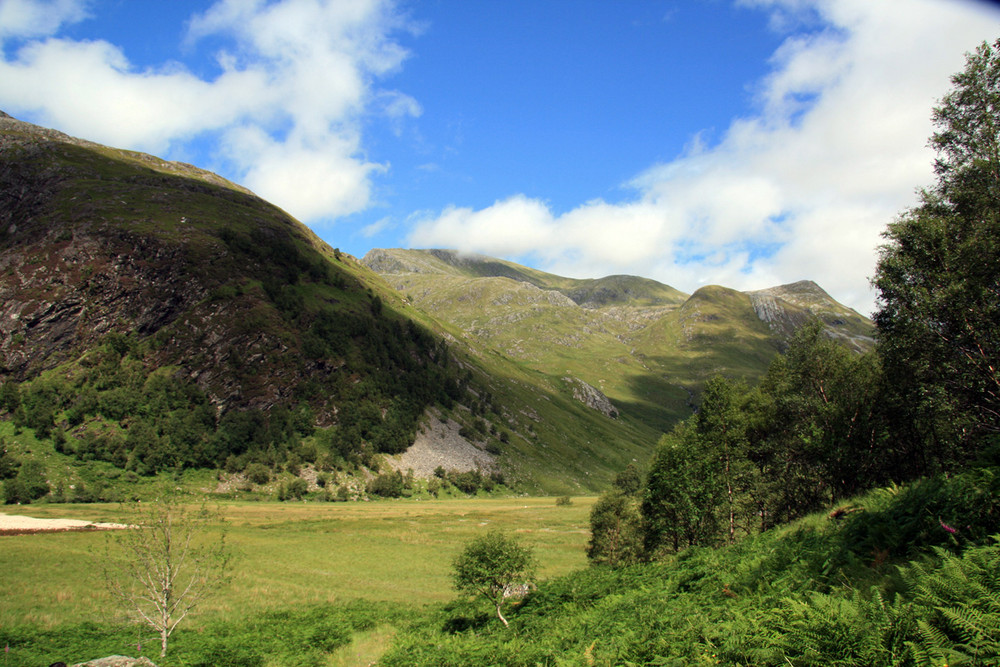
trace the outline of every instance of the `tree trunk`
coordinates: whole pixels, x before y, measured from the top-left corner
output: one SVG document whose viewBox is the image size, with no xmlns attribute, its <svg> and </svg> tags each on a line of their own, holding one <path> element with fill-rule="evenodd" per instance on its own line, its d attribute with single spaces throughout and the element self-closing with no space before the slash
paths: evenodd
<svg viewBox="0 0 1000 667">
<path fill-rule="evenodd" d="M 727 447 L 725 455 L 725 471 L 729 510 L 729 544 L 735 543 L 735 522 L 734 503 L 732 483 L 730 475 L 730 461 Z"/>
<path fill-rule="evenodd" d="M 498 618 L 502 621 L 505 627 L 509 627 L 508 621 L 505 619 L 501 612 L 501 606 L 502 605 L 498 604 L 496 606 L 496 610 Z"/>
</svg>

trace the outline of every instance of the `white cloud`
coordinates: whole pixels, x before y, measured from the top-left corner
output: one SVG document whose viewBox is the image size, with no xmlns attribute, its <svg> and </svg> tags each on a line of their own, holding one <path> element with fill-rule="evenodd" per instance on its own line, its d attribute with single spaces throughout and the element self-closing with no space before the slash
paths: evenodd
<svg viewBox="0 0 1000 667">
<path fill-rule="evenodd" d="M 416 222 L 410 239 L 415 246 L 437 245 L 506 256 L 534 256 L 545 269 L 578 277 L 624 272 L 652 277 L 689 291 L 710 282 L 748 290 L 806 278 L 816 280 L 837 298 L 865 313 L 871 311 L 874 295 L 869 285 L 882 230 L 901 210 L 915 202 L 914 189 L 932 183 L 932 154 L 926 147 L 932 106 L 949 89 L 949 77 L 964 66 L 964 55 L 983 41 L 996 39 L 1000 15 L 979 3 L 926 0 L 875 2 L 868 0 L 760 0 L 750 3 L 770 13 L 773 25 L 785 30 L 796 28 L 805 15 L 811 30 L 790 33 L 771 59 L 772 73 L 759 83 L 757 113 L 733 120 L 722 141 L 711 147 L 694 140 L 687 154 L 669 163 L 654 165 L 634 178 L 635 200 L 621 204 L 589 202 L 558 216 L 543 203 L 517 195 L 481 211 L 449 208 L 437 217 L 426 216 Z"/>
<path fill-rule="evenodd" d="M 63 24 L 79 22 L 88 16 L 88 0 L 4 0 L 0 5 L 0 42 L 9 37 L 26 38 L 33 38 L 53 35 Z"/>
<path fill-rule="evenodd" d="M 186 47 L 197 48 L 209 37 L 221 37 L 233 46 L 215 55 L 220 71 L 212 78 L 201 78 L 175 62 L 140 71 L 119 48 L 105 41 L 74 41 L 60 38 L 30 39 L 56 34 L 60 23 L 78 19 L 85 5 L 62 0 L 45 3 L 22 0 L 5 0 L 0 10 L 18 18 L 6 30 L 28 41 L 0 64 L 0 107 L 12 114 L 34 114 L 42 123 L 100 142 L 167 155 L 195 136 L 215 141 L 228 163 L 215 166 L 305 221 L 319 222 L 364 209 L 370 202 L 371 176 L 385 167 L 369 162 L 361 152 L 360 119 L 373 106 L 390 119 L 419 114 L 419 105 L 403 94 L 375 89 L 374 80 L 400 66 L 407 53 L 389 38 L 392 32 L 406 27 L 389 0 L 283 0 L 267 3 L 262 0 L 220 0 L 189 22 Z M 56 12 L 47 22 L 40 17 L 43 10 Z"/>
<path fill-rule="evenodd" d="M 375 222 L 365 226 L 360 231 L 361 235 L 366 238 L 371 238 L 391 228 L 394 225 L 390 217 L 383 217 Z"/>
</svg>

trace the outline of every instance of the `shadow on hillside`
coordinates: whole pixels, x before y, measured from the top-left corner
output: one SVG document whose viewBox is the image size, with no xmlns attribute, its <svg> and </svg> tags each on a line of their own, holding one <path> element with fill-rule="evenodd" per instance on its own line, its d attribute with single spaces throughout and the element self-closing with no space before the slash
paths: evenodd
<svg viewBox="0 0 1000 667">
<path fill-rule="evenodd" d="M 492 617 L 484 613 L 481 613 L 471 617 L 465 616 L 457 616 L 446 620 L 442 627 L 442 631 L 447 634 L 458 634 L 463 633 L 469 630 L 479 630 L 486 626 Z"/>
</svg>

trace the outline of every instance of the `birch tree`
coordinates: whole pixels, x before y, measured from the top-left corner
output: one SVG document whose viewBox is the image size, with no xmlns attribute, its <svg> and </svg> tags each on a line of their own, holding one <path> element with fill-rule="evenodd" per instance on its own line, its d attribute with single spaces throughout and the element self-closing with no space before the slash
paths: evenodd
<svg viewBox="0 0 1000 667">
<path fill-rule="evenodd" d="M 149 503 L 137 502 L 124 507 L 123 522 L 127 528 L 109 533 L 101 563 L 104 583 L 111 596 L 131 619 L 154 629 L 160 635 L 161 657 L 166 655 L 169 638 L 178 625 L 206 598 L 229 580 L 233 553 L 226 542 L 225 524 L 219 512 L 210 510 L 204 505 L 197 509 L 185 507 L 172 498 Z"/>
<path fill-rule="evenodd" d="M 481 597 L 489 601 L 495 608 L 497 616 L 506 628 L 508 624 L 502 613 L 502 607 L 508 598 L 515 596 L 517 591 L 526 589 L 533 582 L 536 565 L 532 549 L 520 544 L 515 537 L 494 530 L 469 542 L 453 562 L 453 580 L 457 590 Z"/>
</svg>

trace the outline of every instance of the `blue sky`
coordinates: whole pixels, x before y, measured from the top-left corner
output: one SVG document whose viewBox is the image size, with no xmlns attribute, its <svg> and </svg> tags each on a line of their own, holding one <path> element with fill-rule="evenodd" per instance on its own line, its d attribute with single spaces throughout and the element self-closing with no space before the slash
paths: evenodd
<svg viewBox="0 0 1000 667">
<path fill-rule="evenodd" d="M 874 296 L 869 284 L 884 226 L 915 199 L 915 189 L 931 183 L 930 112 L 971 49 L 1000 37 L 1000 9 L 976 0 L 639 0 L 621 2 L 510 0 L 273 0 L 0 0 L 0 108 L 14 116 L 93 140 L 197 164 L 247 186 L 308 224 L 332 245 L 360 257 L 372 247 L 448 247 L 500 256 L 574 278 L 626 273 L 654 278 L 689 292 L 709 283 L 750 290 L 810 278 L 861 312 L 871 312 Z"/>
</svg>

